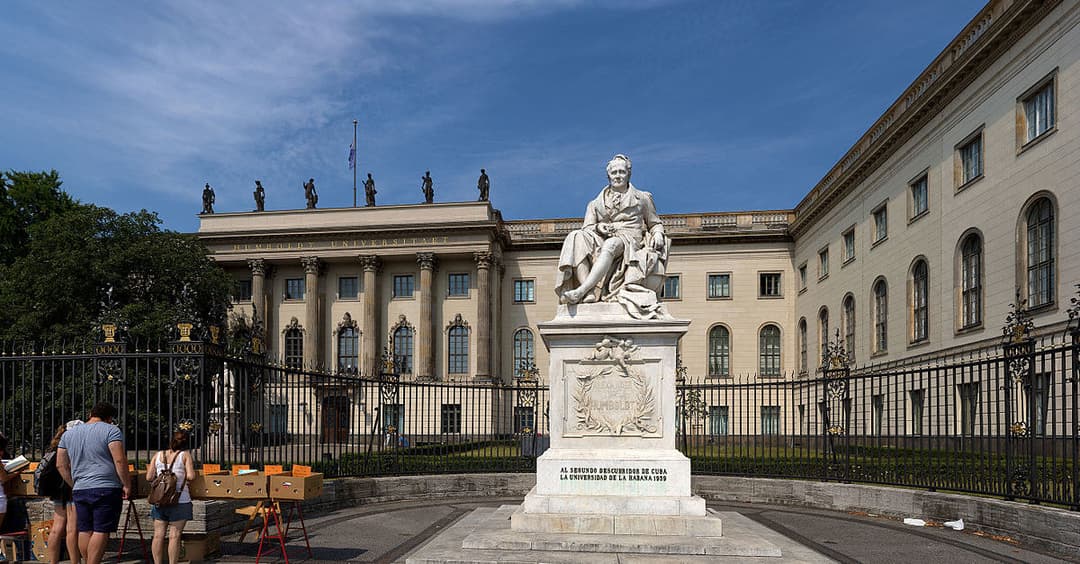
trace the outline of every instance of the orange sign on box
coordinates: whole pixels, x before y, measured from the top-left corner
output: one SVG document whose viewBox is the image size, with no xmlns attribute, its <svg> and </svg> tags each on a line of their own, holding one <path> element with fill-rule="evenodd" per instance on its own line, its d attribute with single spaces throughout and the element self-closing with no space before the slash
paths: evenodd
<svg viewBox="0 0 1080 564">
<path fill-rule="evenodd" d="M 280 474 L 284 473 L 283 466 L 279 465 L 264 465 L 264 473 L 269 476 L 272 475 Z"/>
<path fill-rule="evenodd" d="M 310 466 L 296 465 L 294 464 L 292 468 L 292 475 L 296 477 L 306 477 L 312 475 L 312 469 Z"/>
<path fill-rule="evenodd" d="M 241 470 L 251 470 L 249 465 L 236 464 L 232 466 L 232 472 L 231 472 L 233 476 L 237 476 Z"/>
<path fill-rule="evenodd" d="M 209 463 L 203 465 L 202 471 L 207 474 L 212 474 L 216 473 L 221 472 L 221 466 L 218 464 L 207 464 Z"/>
</svg>

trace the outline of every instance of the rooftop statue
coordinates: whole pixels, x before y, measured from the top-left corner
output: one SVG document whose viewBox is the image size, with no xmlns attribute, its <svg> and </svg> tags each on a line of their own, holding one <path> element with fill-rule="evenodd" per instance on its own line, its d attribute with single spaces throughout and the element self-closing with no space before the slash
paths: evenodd
<svg viewBox="0 0 1080 564">
<path fill-rule="evenodd" d="M 366 202 L 366 207 L 373 207 L 376 205 L 376 201 L 375 197 L 377 193 L 375 187 L 376 185 L 371 173 L 367 173 L 367 179 L 364 183 Z"/>
<path fill-rule="evenodd" d="M 638 319 L 653 319 L 667 316 L 657 296 L 664 283 L 670 244 L 650 193 L 636 189 L 630 182 L 632 164 L 629 157 L 620 154 L 613 157 L 606 168 L 609 183 L 587 207 L 582 228 L 569 233 L 563 243 L 555 289 L 562 303 L 571 304 L 601 302 L 616 302 L 622 304 L 631 316 Z"/>
<path fill-rule="evenodd" d="M 208 183 L 206 183 L 202 195 L 202 200 L 203 208 L 201 214 L 214 214 L 213 206 L 215 202 L 215 195 L 214 191 Z"/>
<path fill-rule="evenodd" d="M 425 197 L 425 203 L 429 204 L 433 203 L 434 192 L 433 189 L 433 181 L 430 175 L 430 171 L 426 171 L 424 176 L 422 178 L 422 184 L 421 189 Z"/>
<path fill-rule="evenodd" d="M 256 205 L 256 211 L 260 212 L 264 211 L 265 197 L 265 192 L 260 180 L 255 181 L 256 188 L 253 194 Z"/>
<path fill-rule="evenodd" d="M 308 182 L 304 183 L 305 196 L 306 200 L 306 209 L 315 209 L 318 201 L 318 195 L 316 191 L 314 179 L 310 177 Z"/>
<path fill-rule="evenodd" d="M 478 180 L 479 201 L 488 201 L 489 197 L 490 181 L 485 169 L 481 169 L 481 174 Z"/>
</svg>

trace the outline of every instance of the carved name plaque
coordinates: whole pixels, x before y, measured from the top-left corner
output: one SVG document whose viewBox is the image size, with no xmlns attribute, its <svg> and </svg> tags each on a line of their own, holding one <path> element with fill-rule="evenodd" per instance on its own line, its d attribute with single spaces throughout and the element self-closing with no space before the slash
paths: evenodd
<svg viewBox="0 0 1080 564">
<path fill-rule="evenodd" d="M 604 337 L 583 360 L 566 365 L 567 410 L 564 437 L 602 436 L 659 437 L 662 433 L 661 409 L 657 392 L 660 365 L 635 358 L 638 348 L 632 340 Z"/>
</svg>

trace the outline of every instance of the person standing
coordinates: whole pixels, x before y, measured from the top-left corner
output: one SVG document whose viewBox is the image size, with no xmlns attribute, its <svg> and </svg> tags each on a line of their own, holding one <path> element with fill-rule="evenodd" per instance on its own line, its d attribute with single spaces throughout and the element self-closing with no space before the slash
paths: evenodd
<svg viewBox="0 0 1080 564">
<path fill-rule="evenodd" d="M 2 526 L 7 510 L 8 501 L 5 490 L 8 481 L 18 474 L 7 472 L 2 463 L 0 463 L 0 526 Z M 0 461 L 8 460 L 9 456 L 7 450 L 9 442 L 6 436 L 0 433 Z"/>
<path fill-rule="evenodd" d="M 123 502 L 130 494 L 131 483 L 122 433 L 115 425 L 117 409 L 109 403 L 101 402 L 92 407 L 88 421 L 64 433 L 58 445 L 57 466 L 64 479 L 72 489 L 72 496 L 75 503 L 79 550 L 89 564 L 101 564 L 110 534 L 117 532 Z"/>
<path fill-rule="evenodd" d="M 61 562 L 62 546 L 66 545 L 72 562 L 79 562 L 78 533 L 76 522 L 75 508 L 72 498 L 71 488 L 64 482 L 59 493 L 50 497 L 54 510 L 52 526 L 49 535 L 47 549 L 50 563 L 55 564 Z M 83 423 L 79 420 L 74 420 L 59 426 L 48 448 L 48 452 L 55 452 L 58 448 L 61 439 L 67 430 Z"/>
<path fill-rule="evenodd" d="M 159 474 L 169 468 L 176 478 L 176 487 L 180 494 L 178 504 L 169 506 L 152 506 L 151 517 L 154 521 L 154 530 L 151 551 L 154 564 L 162 564 L 166 561 L 165 556 L 166 529 L 168 533 L 167 561 L 171 564 L 178 564 L 182 533 L 186 523 L 193 518 L 193 507 L 189 484 L 195 477 L 194 462 L 189 452 L 189 435 L 182 431 L 173 433 L 168 450 L 157 453 L 153 464 L 148 466 L 146 478 L 150 482 Z"/>
</svg>

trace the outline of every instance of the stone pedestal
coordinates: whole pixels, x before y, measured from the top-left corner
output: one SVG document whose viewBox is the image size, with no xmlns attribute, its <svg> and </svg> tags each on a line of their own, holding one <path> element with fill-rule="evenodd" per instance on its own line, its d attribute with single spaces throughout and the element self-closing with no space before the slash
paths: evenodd
<svg viewBox="0 0 1080 564">
<path fill-rule="evenodd" d="M 672 319 L 634 320 L 620 304 L 601 303 L 559 307 L 556 319 L 538 326 L 550 354 L 550 425 L 551 447 L 537 461 L 537 484 L 511 518 L 511 529 L 523 533 L 570 533 L 624 535 L 682 535 L 721 537 L 721 520 L 707 514 L 704 500 L 690 494 L 690 460 L 676 449 L 675 381 L 677 341 L 688 330 L 689 321 Z"/>
</svg>

